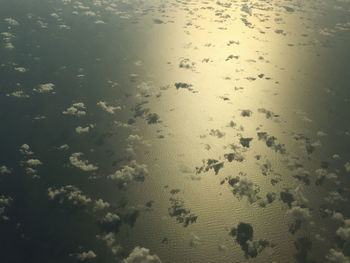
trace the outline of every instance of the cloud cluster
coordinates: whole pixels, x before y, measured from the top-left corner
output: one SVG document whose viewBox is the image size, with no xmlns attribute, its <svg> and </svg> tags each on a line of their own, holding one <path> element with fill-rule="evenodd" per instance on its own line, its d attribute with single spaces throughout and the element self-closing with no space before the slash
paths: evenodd
<svg viewBox="0 0 350 263">
<path fill-rule="evenodd" d="M 172 217 L 175 217 L 177 222 L 183 224 L 184 227 L 187 227 L 188 225 L 196 222 L 198 217 L 194 214 L 192 214 L 190 209 L 185 208 L 185 204 L 183 200 L 179 198 L 172 197 L 169 199 L 171 203 L 171 207 L 168 208 L 169 215 Z"/>
<path fill-rule="evenodd" d="M 73 104 L 73 105 L 62 112 L 63 114 L 67 115 L 82 116 L 86 115 L 86 108 L 84 103 L 80 102 L 76 103 Z"/>
<path fill-rule="evenodd" d="M 50 200 L 56 200 L 61 204 L 67 203 L 76 206 L 82 206 L 87 205 L 92 202 L 91 198 L 83 194 L 81 190 L 78 188 L 74 186 L 70 185 L 67 185 L 59 188 L 49 187 L 48 190 L 48 195 Z"/>
<path fill-rule="evenodd" d="M 257 241 L 253 241 L 254 233 L 253 228 L 250 224 L 242 222 L 238 224 L 237 228 L 232 228 L 229 234 L 233 237 L 235 237 L 236 241 L 244 252 L 246 258 L 254 258 L 258 256 L 266 247 L 273 247 L 275 246 L 266 240 L 261 239 Z"/>
<path fill-rule="evenodd" d="M 231 178 L 227 181 L 232 188 L 232 192 L 238 199 L 242 199 L 245 195 L 246 196 L 248 201 L 251 203 L 257 202 L 256 201 L 261 198 L 257 195 L 259 193 L 259 189 L 258 186 L 253 183 L 253 182 L 246 178 L 240 178 L 239 176 L 232 178 Z"/>
<path fill-rule="evenodd" d="M 143 164 L 139 164 L 134 160 L 127 165 L 126 165 L 121 169 L 116 171 L 115 173 L 108 176 L 109 179 L 116 180 L 120 185 L 120 186 L 124 187 L 130 183 L 134 181 L 137 181 L 142 182 L 149 173 L 147 167 L 147 165 Z"/>
<path fill-rule="evenodd" d="M 6 208 L 10 207 L 10 206 L 13 201 L 14 200 L 10 197 L 6 197 L 2 195 L 0 195 L 0 218 L 2 218 L 4 220 L 9 220 L 9 219 L 5 214 L 5 212 Z"/>
</svg>

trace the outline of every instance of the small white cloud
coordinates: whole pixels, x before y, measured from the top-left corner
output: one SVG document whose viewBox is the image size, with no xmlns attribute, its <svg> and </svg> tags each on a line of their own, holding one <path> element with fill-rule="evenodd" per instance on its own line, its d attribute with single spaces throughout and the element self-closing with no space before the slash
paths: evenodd
<svg viewBox="0 0 350 263">
<path fill-rule="evenodd" d="M 107 112 L 111 114 L 114 114 L 116 110 L 120 110 L 122 108 L 119 106 L 112 106 L 108 105 L 105 101 L 100 101 L 96 104 L 99 106 L 100 106 L 100 108 Z"/>
<path fill-rule="evenodd" d="M 55 85 L 52 83 L 46 83 L 44 84 L 40 84 L 38 88 L 35 88 L 32 90 L 38 93 L 55 93 L 53 92 L 54 88 Z"/>
<path fill-rule="evenodd" d="M 97 235 L 97 238 L 106 243 L 107 247 L 110 249 L 112 254 L 115 255 L 119 252 L 121 248 L 120 245 L 118 245 L 116 241 L 116 237 L 114 233 L 112 232 L 108 232 L 110 233 L 106 233 L 99 235 Z M 141 261 L 139 261 L 139 263 L 143 262 Z"/>
<path fill-rule="evenodd" d="M 4 21 L 10 25 L 13 26 L 18 26 L 21 24 L 19 22 L 12 18 L 5 18 Z"/>
<path fill-rule="evenodd" d="M 15 91 L 11 93 L 7 93 L 6 96 L 10 97 L 23 98 L 29 98 L 29 94 L 28 96 L 24 91 L 18 90 L 20 91 Z"/>
<path fill-rule="evenodd" d="M 95 211 L 100 210 L 102 210 L 110 207 L 110 204 L 109 203 L 102 200 L 103 199 L 99 199 L 95 201 L 94 209 Z"/>
<path fill-rule="evenodd" d="M 91 250 L 87 251 L 89 252 L 84 252 L 76 254 L 77 259 L 80 261 L 85 261 L 93 259 L 97 257 L 97 255 Z"/>
<path fill-rule="evenodd" d="M 104 222 L 111 223 L 116 221 L 120 221 L 120 217 L 116 214 L 115 214 L 108 212 L 102 220 Z"/>
<path fill-rule="evenodd" d="M 30 146 L 27 144 L 23 144 L 20 148 L 19 150 L 21 154 L 29 156 L 29 155 L 33 155 L 34 153 L 35 152 L 31 151 Z"/>
<path fill-rule="evenodd" d="M 349 242 L 350 240 L 350 219 L 346 219 L 345 221 L 344 219 L 344 224 L 343 226 L 338 228 L 336 232 L 337 237 L 338 236 L 345 241 Z"/>
<path fill-rule="evenodd" d="M 102 20 L 97 20 L 93 23 L 98 24 L 104 24 L 106 23 Z"/>
<path fill-rule="evenodd" d="M 143 248 L 136 246 L 126 259 L 124 259 L 124 263 L 161 263 L 161 261 L 159 257 L 157 255 L 151 254 L 149 249 Z"/>
<path fill-rule="evenodd" d="M 68 150 L 70 148 L 68 144 L 64 144 L 60 146 L 56 149 L 63 150 Z"/>
<path fill-rule="evenodd" d="M 347 164 L 346 162 L 344 166 L 346 171 L 349 172 L 350 172 L 350 162 L 347 162 Z"/>
<path fill-rule="evenodd" d="M 14 70 L 19 72 L 23 73 L 28 71 L 26 68 L 22 67 L 15 67 Z"/>
<path fill-rule="evenodd" d="M 2 218 L 4 220 L 9 220 L 9 219 L 5 214 L 4 216 L 6 208 L 10 207 L 13 200 L 11 197 L 6 197 L 2 195 L 0 195 L 0 218 Z"/>
<path fill-rule="evenodd" d="M 94 164 L 88 164 L 90 163 L 86 160 L 82 160 L 81 158 L 83 155 L 83 153 L 79 152 L 75 153 L 73 153 L 69 158 L 71 164 L 76 167 L 84 171 L 94 171 L 98 169 L 98 167 L 93 165 Z"/>
<path fill-rule="evenodd" d="M 85 127 L 79 126 L 74 130 L 79 134 L 83 133 L 87 133 L 91 130 L 89 129 L 94 127 L 94 125 L 90 124 L 90 125 Z"/>
<path fill-rule="evenodd" d="M 0 174 L 11 174 L 12 172 L 7 166 L 3 165 L 1 166 L 0 167 Z"/>
<path fill-rule="evenodd" d="M 29 166 L 37 166 L 42 165 L 42 162 L 40 160 L 36 159 L 30 159 L 26 161 L 26 164 Z"/>
</svg>

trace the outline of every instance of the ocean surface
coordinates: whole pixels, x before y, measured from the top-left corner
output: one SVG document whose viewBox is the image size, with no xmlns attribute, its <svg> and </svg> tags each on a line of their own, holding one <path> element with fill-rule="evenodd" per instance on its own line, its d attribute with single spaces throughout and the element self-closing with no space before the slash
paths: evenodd
<svg viewBox="0 0 350 263">
<path fill-rule="evenodd" d="M 318 262 L 350 263 L 350 0 L 266 0 L 218 1 L 206 0 L 0 0 L 0 263 L 68 263 L 73 262 L 172 263 L 225 263 L 254 262 L 261 263 Z"/>
</svg>

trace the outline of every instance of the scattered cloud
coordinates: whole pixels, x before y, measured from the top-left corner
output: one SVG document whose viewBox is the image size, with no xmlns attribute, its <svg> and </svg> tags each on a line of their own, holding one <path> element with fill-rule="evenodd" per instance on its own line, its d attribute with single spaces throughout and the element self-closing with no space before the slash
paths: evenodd
<svg viewBox="0 0 350 263">
<path fill-rule="evenodd" d="M 133 250 L 125 260 L 124 258 L 124 263 L 161 263 L 161 262 L 160 258 L 156 255 L 151 253 L 149 249 L 139 247 L 135 247 Z"/>
<path fill-rule="evenodd" d="M 94 171 L 98 169 L 98 167 L 94 165 L 89 163 L 90 162 L 86 160 L 82 160 L 81 158 L 83 155 L 83 153 L 79 152 L 75 153 L 73 153 L 69 158 L 71 164 L 76 167 L 84 171 Z"/>
</svg>

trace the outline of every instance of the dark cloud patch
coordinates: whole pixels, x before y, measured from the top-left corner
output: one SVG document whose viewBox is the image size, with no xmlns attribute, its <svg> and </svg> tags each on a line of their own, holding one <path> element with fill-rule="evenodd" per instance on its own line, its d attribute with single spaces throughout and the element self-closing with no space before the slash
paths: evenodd
<svg viewBox="0 0 350 263">
<path fill-rule="evenodd" d="M 250 142 L 254 139 L 252 138 L 242 138 L 244 137 L 240 138 L 240 144 L 244 147 L 249 148 L 250 146 Z"/>
<path fill-rule="evenodd" d="M 291 234 L 295 234 L 301 227 L 302 223 L 302 220 L 298 219 L 296 219 L 293 223 L 289 224 L 289 228 L 288 230 Z"/>
<path fill-rule="evenodd" d="M 132 207 L 128 207 L 123 211 L 121 212 L 120 217 L 123 222 L 127 224 L 131 227 L 135 227 L 134 226 L 136 222 L 136 221 L 140 214 L 140 211 L 137 209 Z"/>
<path fill-rule="evenodd" d="M 226 61 L 228 61 L 234 59 L 239 59 L 239 56 L 235 55 L 232 55 L 232 54 L 228 56 L 225 60 Z"/>
<path fill-rule="evenodd" d="M 259 141 L 260 140 L 265 141 L 267 147 L 271 148 L 277 152 L 282 153 L 280 154 L 285 154 L 286 152 L 286 150 L 284 144 L 277 143 L 277 139 L 275 136 L 271 136 L 266 132 L 259 132 L 257 133 Z"/>
<path fill-rule="evenodd" d="M 283 190 L 285 191 L 280 192 L 280 198 L 284 204 L 285 202 L 289 207 L 290 209 L 292 205 L 292 204 L 295 200 L 293 194 L 290 193 L 288 189 Z"/>
<path fill-rule="evenodd" d="M 190 209 L 185 208 L 185 205 L 183 200 L 179 198 L 176 198 L 172 197 L 169 199 L 171 203 L 171 207 L 168 208 L 169 215 L 176 218 L 176 221 L 186 227 L 190 224 L 195 223 L 198 217 L 195 214 L 191 213 Z"/>
<path fill-rule="evenodd" d="M 198 92 L 197 91 L 193 91 L 195 90 L 191 87 L 194 85 L 187 83 L 182 82 L 178 82 L 174 84 L 176 89 L 178 90 L 181 89 L 186 89 L 194 93 Z"/>
<path fill-rule="evenodd" d="M 151 200 L 147 202 L 146 201 L 145 206 L 148 208 L 152 208 L 152 207 L 154 203 L 154 202 L 155 201 Z"/>
<path fill-rule="evenodd" d="M 141 102 L 135 105 L 132 109 L 135 113 L 134 115 L 135 119 L 137 117 L 143 117 L 149 113 L 150 109 L 148 108 L 144 108 L 144 105 L 148 103 L 147 101 L 142 101 L 144 102 Z"/>
<path fill-rule="evenodd" d="M 266 194 L 266 200 L 262 200 L 259 202 L 259 206 L 261 207 L 265 207 L 269 204 L 273 203 L 276 199 L 277 196 L 276 193 L 272 192 L 270 192 Z"/>
<path fill-rule="evenodd" d="M 278 121 L 279 115 L 276 114 L 271 111 L 264 108 L 260 108 L 259 107 L 258 112 L 266 115 L 264 116 L 268 119 L 272 119 L 276 121 Z"/>
<path fill-rule="evenodd" d="M 186 58 L 187 59 L 182 59 L 179 64 L 179 68 L 190 69 L 194 69 L 195 65 L 195 63 L 190 61 L 190 60 Z"/>
<path fill-rule="evenodd" d="M 299 168 L 295 172 L 292 176 L 305 184 L 308 185 L 310 184 L 310 174 L 307 170 Z"/>
<path fill-rule="evenodd" d="M 224 163 L 225 162 L 214 159 L 206 159 L 208 160 L 203 160 L 203 165 L 195 168 L 196 170 L 196 174 L 202 173 L 203 172 L 207 172 L 212 169 L 213 169 L 216 175 L 218 174 L 220 169 L 224 167 Z"/>
<path fill-rule="evenodd" d="M 233 152 L 225 154 L 224 153 L 224 158 L 228 160 L 230 162 L 235 161 L 239 162 L 243 162 L 245 159 L 245 157 L 243 153 L 244 152 L 244 148 L 241 147 L 234 144 L 230 144 L 229 146 Z"/>
<path fill-rule="evenodd" d="M 148 124 L 154 124 L 162 122 L 160 120 L 160 119 L 159 115 L 156 113 L 149 113 L 148 115 L 147 113 L 146 119 Z"/>
<path fill-rule="evenodd" d="M 230 40 L 227 44 L 227 46 L 235 45 L 239 45 L 241 43 L 238 41 Z"/>
<path fill-rule="evenodd" d="M 294 136 L 294 138 L 296 141 L 300 141 L 304 143 L 305 145 L 306 152 L 309 154 L 312 154 L 315 150 L 315 146 L 311 143 L 311 139 L 306 136 L 302 134 L 298 134 Z"/>
<path fill-rule="evenodd" d="M 308 254 L 310 252 L 312 248 L 312 244 L 311 240 L 306 237 L 299 237 L 294 243 L 295 247 L 297 251 L 295 255 L 294 254 L 296 261 L 300 263 L 311 262 L 307 260 Z"/>
<path fill-rule="evenodd" d="M 236 241 L 244 252 L 246 258 L 254 258 L 258 256 L 266 247 L 273 247 L 275 246 L 268 241 L 263 239 L 261 239 L 257 241 L 253 241 L 254 233 L 253 228 L 250 224 L 244 223 L 239 223 L 237 227 L 238 228 L 232 228 L 229 234 L 233 237 L 234 237 Z"/>
<path fill-rule="evenodd" d="M 294 12 L 295 11 L 294 8 L 287 6 L 281 6 L 288 12 Z"/>
<path fill-rule="evenodd" d="M 215 129 L 211 129 L 209 134 L 212 136 L 216 136 L 215 137 L 221 138 L 225 136 L 225 133 L 220 131 L 221 130 Z"/>
<path fill-rule="evenodd" d="M 249 202 L 249 203 L 253 203 L 262 198 L 258 196 L 258 194 L 260 190 L 258 186 L 248 179 L 244 177 L 237 176 L 235 177 L 230 177 L 227 179 L 228 183 L 232 188 L 232 192 L 234 196 L 240 200 L 244 197 L 246 197 Z M 244 174 L 239 174 L 242 175 Z"/>
<path fill-rule="evenodd" d="M 248 109 L 244 110 L 241 111 L 241 116 L 246 117 L 250 117 L 252 115 L 252 111 Z"/>
<path fill-rule="evenodd" d="M 163 20 L 156 18 L 152 20 L 154 21 L 153 22 L 156 24 L 162 24 L 165 22 Z"/>
</svg>

